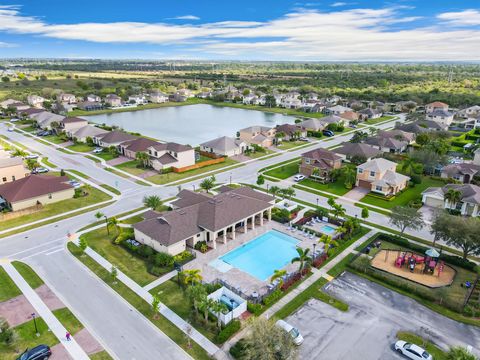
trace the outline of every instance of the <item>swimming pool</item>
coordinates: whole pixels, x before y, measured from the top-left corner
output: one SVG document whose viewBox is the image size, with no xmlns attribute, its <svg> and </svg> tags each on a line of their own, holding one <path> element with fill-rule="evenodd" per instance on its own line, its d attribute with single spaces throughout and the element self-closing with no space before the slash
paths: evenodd
<svg viewBox="0 0 480 360">
<path fill-rule="evenodd" d="M 321 232 L 328 235 L 332 235 L 336 232 L 336 228 L 333 227 L 328 225 L 324 225 L 320 228 L 320 232 Z"/>
<path fill-rule="evenodd" d="M 275 269 L 281 269 L 291 262 L 291 259 L 297 256 L 296 246 L 300 241 L 290 236 L 274 230 L 271 230 L 245 244 L 240 247 L 235 249 L 219 258 L 219 259 L 228 264 L 245 272 L 262 281 L 266 280 L 273 274 Z"/>
</svg>

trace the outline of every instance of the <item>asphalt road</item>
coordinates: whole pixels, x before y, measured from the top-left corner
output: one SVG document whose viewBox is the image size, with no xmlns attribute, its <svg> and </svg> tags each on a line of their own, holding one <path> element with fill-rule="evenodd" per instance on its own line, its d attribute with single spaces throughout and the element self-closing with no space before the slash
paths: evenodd
<svg viewBox="0 0 480 360">
<path fill-rule="evenodd" d="M 300 349 L 301 359 L 312 359 L 347 360 L 361 359 L 376 360 L 401 359 L 402 357 L 394 352 L 391 347 L 396 340 L 396 332 L 401 331 L 410 331 L 429 339 L 444 349 L 456 345 L 473 345 L 475 354 L 480 355 L 480 328 L 456 322 L 430 310 L 411 299 L 357 276 L 347 272 L 327 285 L 325 291 L 349 304 L 350 308 L 348 312 L 342 312 L 327 304 L 317 300 L 311 300 L 295 313 L 288 317 L 287 321 L 299 329 L 305 340 Z"/>
<path fill-rule="evenodd" d="M 177 346 L 173 345 L 170 339 L 162 333 L 155 329 L 118 296 L 105 286 L 102 281 L 93 276 L 65 251 L 66 234 L 71 233 L 88 224 L 96 221 L 94 214 L 99 210 L 95 210 L 64 220 L 0 239 L 0 258 L 19 259 L 30 263 L 73 310 L 106 347 L 112 350 L 119 359 L 183 359 L 187 355 Z M 7 132 L 7 127 L 0 125 L 0 133 L 40 153 L 61 168 L 77 170 L 100 182 L 118 188 L 123 193 L 114 204 L 104 207 L 101 211 L 109 217 L 142 206 L 142 200 L 145 195 L 156 194 L 163 198 L 173 197 L 178 191 L 177 186 L 167 186 L 145 187 L 100 168 L 92 161 L 80 155 L 66 154 L 16 132 Z M 258 169 L 297 157 L 306 150 L 302 149 L 285 153 L 267 160 L 251 162 L 243 166 L 216 175 L 217 182 L 228 182 L 231 178 L 234 182 L 255 183 Z M 307 150 L 318 147 L 329 147 L 348 140 L 351 134 L 319 142 Z M 192 188 L 199 185 L 200 180 L 182 184 L 182 188 Z M 393 121 L 377 127 L 385 130 L 395 125 Z"/>
</svg>

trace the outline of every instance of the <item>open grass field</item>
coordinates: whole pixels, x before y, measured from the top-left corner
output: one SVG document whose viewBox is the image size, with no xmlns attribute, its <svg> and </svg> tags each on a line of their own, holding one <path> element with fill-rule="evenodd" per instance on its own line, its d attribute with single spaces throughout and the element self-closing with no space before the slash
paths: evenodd
<svg viewBox="0 0 480 360">
<path fill-rule="evenodd" d="M 291 163 L 285 164 L 279 166 L 279 167 L 266 171 L 264 174 L 275 178 L 283 180 L 288 178 L 298 173 L 299 169 L 299 162 L 295 162 Z"/>
<path fill-rule="evenodd" d="M 148 169 L 141 167 L 136 167 L 139 165 L 139 161 L 135 160 L 130 160 L 132 161 L 125 162 L 121 164 L 117 165 L 115 165 L 115 168 L 117 168 L 127 172 L 135 176 L 137 176 L 145 172 Z"/>
</svg>

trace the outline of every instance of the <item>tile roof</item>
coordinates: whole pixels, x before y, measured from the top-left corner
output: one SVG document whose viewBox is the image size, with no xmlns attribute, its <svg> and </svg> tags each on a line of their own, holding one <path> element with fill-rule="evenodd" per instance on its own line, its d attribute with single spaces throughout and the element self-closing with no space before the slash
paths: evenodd
<svg viewBox="0 0 480 360">
<path fill-rule="evenodd" d="M 357 167 L 358 168 L 365 170 L 372 171 L 378 171 L 383 172 L 391 168 L 395 169 L 397 165 L 396 163 L 383 158 L 376 158 L 378 159 L 373 159 L 362 164 Z"/>
<path fill-rule="evenodd" d="M 102 142 L 109 143 L 121 143 L 130 140 L 136 139 L 138 137 L 121 131 L 115 130 L 100 136 L 99 137 L 101 138 Z"/>
<path fill-rule="evenodd" d="M 460 184 L 462 185 L 454 184 L 449 184 L 441 188 L 444 194 L 450 189 L 454 189 L 460 191 L 462 195 L 462 201 L 465 202 L 477 204 L 480 204 L 480 187 L 476 185 L 470 184 Z"/>
<path fill-rule="evenodd" d="M 48 175 L 30 175 L 30 176 L 8 183 L 0 185 L 0 196 L 11 203 L 28 199 L 73 188 L 70 184 L 67 183 L 68 177 L 64 176 L 60 177 Z"/>
<path fill-rule="evenodd" d="M 243 141 L 235 139 L 231 137 L 225 136 L 223 136 L 200 144 L 200 146 L 207 147 L 208 147 L 219 150 L 223 152 L 226 152 L 232 150 L 237 149 L 239 146 Z"/>
<path fill-rule="evenodd" d="M 327 160 L 334 161 L 339 160 L 342 158 L 330 150 L 319 148 L 301 154 L 301 157 L 304 157 L 316 160 Z"/>
<path fill-rule="evenodd" d="M 341 147 L 332 150 L 336 153 L 350 156 L 359 155 L 364 157 L 368 159 L 369 158 L 377 156 L 383 153 L 382 151 L 370 145 L 362 143 L 356 143 L 344 142 Z"/>
</svg>

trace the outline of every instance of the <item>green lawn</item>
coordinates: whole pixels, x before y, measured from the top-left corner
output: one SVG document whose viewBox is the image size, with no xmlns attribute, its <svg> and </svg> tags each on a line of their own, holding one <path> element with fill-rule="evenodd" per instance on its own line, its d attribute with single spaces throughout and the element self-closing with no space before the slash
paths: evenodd
<svg viewBox="0 0 480 360">
<path fill-rule="evenodd" d="M 147 272 L 147 263 L 142 259 L 132 255 L 120 245 L 116 245 L 112 243 L 112 239 L 116 236 L 116 232 L 112 227 L 110 230 L 110 235 L 107 234 L 106 226 L 101 228 L 81 235 L 81 238 L 85 239 L 89 247 L 98 253 L 137 283 L 142 286 L 144 286 L 158 278 Z M 164 272 L 168 272 L 167 268 Z"/>
<path fill-rule="evenodd" d="M 45 205 L 42 209 L 37 212 L 31 214 L 18 217 L 13 219 L 1 221 L 0 224 L 0 230 L 5 230 L 14 227 L 23 225 L 49 217 L 62 214 L 69 211 L 77 210 L 81 208 L 111 199 L 111 197 L 98 189 L 92 188 L 87 196 L 83 196 L 78 198 L 74 198 L 60 201 L 55 203 Z"/>
<path fill-rule="evenodd" d="M 431 342 L 424 339 L 420 336 L 413 333 L 402 331 L 397 332 L 397 338 L 404 341 L 423 347 L 426 351 L 430 353 L 435 360 L 447 360 L 447 354 L 441 349 Z"/>
<path fill-rule="evenodd" d="M 144 300 L 126 286 L 122 282 L 118 281 L 113 285 L 109 272 L 103 268 L 91 258 L 88 256 L 82 256 L 80 249 L 74 244 L 70 242 L 67 245 L 70 252 L 80 261 L 135 308 L 150 321 L 155 326 L 162 331 L 184 350 L 194 358 L 200 360 L 209 360 L 210 358 L 206 352 L 199 345 L 192 341 L 190 348 L 184 333 L 162 315 L 158 315 L 157 319 L 153 317 L 151 306 Z"/>
<path fill-rule="evenodd" d="M 146 180 L 150 181 L 156 184 L 164 184 L 172 182 L 177 181 L 190 177 L 203 174 L 212 171 L 219 170 L 225 167 L 235 165 L 240 163 L 227 157 L 224 162 L 206 166 L 202 168 L 192 170 L 181 173 L 176 173 L 170 172 L 172 173 L 154 175 L 150 177 L 146 178 Z"/>
<path fill-rule="evenodd" d="M 78 143 L 68 146 L 67 145 L 67 149 L 78 152 L 91 152 L 96 147 L 92 146 L 91 146 L 85 143 Z"/>
<path fill-rule="evenodd" d="M 57 166 L 49 161 L 48 162 L 48 157 L 46 157 L 41 159 L 41 163 L 43 163 L 43 164 L 52 168 L 56 168 Z"/>
<path fill-rule="evenodd" d="M 135 160 L 131 160 L 118 165 L 116 165 L 113 167 L 120 169 L 129 173 L 135 176 L 138 176 L 146 171 L 148 169 L 141 167 L 137 167 L 139 163 L 139 161 Z"/>
<path fill-rule="evenodd" d="M 341 196 L 345 194 L 352 189 L 346 189 L 344 182 L 344 177 L 340 176 L 336 181 L 323 184 L 319 182 L 312 180 L 308 178 L 299 182 L 300 185 L 308 187 L 313 189 L 331 193 L 335 195 Z"/>
<path fill-rule="evenodd" d="M 108 353 L 106 350 L 93 354 L 89 355 L 90 359 L 93 360 L 112 360 L 112 358 Z"/>
<path fill-rule="evenodd" d="M 379 123 L 385 121 L 390 120 L 394 118 L 394 116 L 382 116 L 382 117 L 375 119 L 370 119 L 364 122 L 370 125 Z"/>
<path fill-rule="evenodd" d="M 309 144 L 308 142 L 302 141 L 282 141 L 278 146 L 277 144 L 277 148 L 283 150 L 287 150 L 304 145 Z"/>
<path fill-rule="evenodd" d="M 2 267 L 0 267 L 0 302 L 3 302 L 10 299 L 15 297 L 21 295 L 21 291 L 20 290 Z"/>
<path fill-rule="evenodd" d="M 325 278 L 321 278 L 315 282 L 284 306 L 275 314 L 275 317 L 282 319 L 287 317 L 293 313 L 303 305 L 304 303 L 312 298 L 322 301 L 333 306 L 341 311 L 347 311 L 349 307 L 348 304 L 334 298 L 327 293 L 322 290 L 322 287 L 328 282 Z"/>
<path fill-rule="evenodd" d="M 265 175 L 273 177 L 280 179 L 286 179 L 296 174 L 298 174 L 299 170 L 299 163 L 297 162 L 292 162 L 294 163 L 286 164 L 282 165 L 277 168 L 271 169 L 264 173 Z"/>
<path fill-rule="evenodd" d="M 100 186 L 104 188 L 117 195 L 120 195 L 121 193 L 120 191 L 113 187 L 109 185 L 105 184 L 100 184 Z"/>
<path fill-rule="evenodd" d="M 247 154 L 246 154 L 249 158 L 254 159 L 269 155 L 274 154 L 275 152 L 271 150 L 267 149 L 264 149 L 264 151 L 260 151 L 250 152 Z"/>
<path fill-rule="evenodd" d="M 118 157 L 118 154 L 113 154 L 109 152 L 104 152 L 97 154 L 93 154 L 97 157 L 104 159 L 106 161 L 108 161 L 114 159 Z"/>
<path fill-rule="evenodd" d="M 17 261 L 13 261 L 12 264 L 20 274 L 25 280 L 31 288 L 35 289 L 39 287 L 45 283 L 43 281 L 28 264 L 21 262 Z"/>
<path fill-rule="evenodd" d="M 55 315 L 55 316 L 66 329 L 69 332 L 73 335 L 74 335 L 84 328 L 83 324 L 81 323 L 69 309 L 65 307 L 65 308 L 58 309 L 51 312 Z"/>
<path fill-rule="evenodd" d="M 359 201 L 363 203 L 380 207 L 387 209 L 390 209 L 396 206 L 403 206 L 408 205 L 410 201 L 415 200 L 420 200 L 422 192 L 430 187 L 441 187 L 446 184 L 442 181 L 436 180 L 429 177 L 423 176 L 422 179 L 422 183 L 418 184 L 413 187 L 409 187 L 405 190 L 399 194 L 395 196 L 394 200 L 389 201 L 381 198 L 367 195 Z"/>
<path fill-rule="evenodd" d="M 158 295 L 162 303 L 163 303 L 183 319 L 189 322 L 199 331 L 205 336 L 212 341 L 214 341 L 217 333 L 215 326 L 209 323 L 209 329 L 201 322 L 196 321 L 193 315 L 193 308 L 191 303 L 187 297 L 185 291 L 181 289 L 176 280 L 176 277 L 158 286 L 149 292 L 153 295 Z"/>
<path fill-rule="evenodd" d="M 63 137 L 56 135 L 49 135 L 47 136 L 43 136 L 39 138 L 35 138 L 38 140 L 43 139 L 55 144 L 60 144 L 65 142 L 69 140 L 65 137 Z"/>
</svg>

